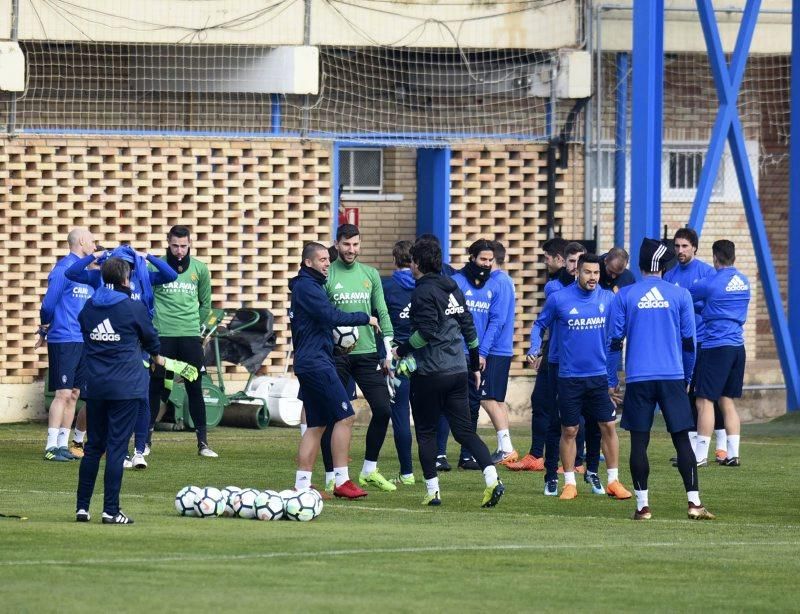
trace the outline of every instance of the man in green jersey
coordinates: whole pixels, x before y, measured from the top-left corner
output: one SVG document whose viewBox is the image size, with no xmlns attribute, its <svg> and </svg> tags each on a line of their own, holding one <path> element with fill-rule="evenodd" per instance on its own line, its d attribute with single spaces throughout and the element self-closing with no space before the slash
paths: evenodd
<svg viewBox="0 0 800 614">
<path fill-rule="evenodd" d="M 390 374 L 393 330 L 383 293 L 381 280 L 377 270 L 357 261 L 360 251 L 360 233 L 357 225 L 345 224 L 337 228 L 336 243 L 338 257 L 329 267 L 326 290 L 333 305 L 343 312 L 363 312 L 377 315 L 383 335 L 385 359 L 379 358 L 374 330 L 369 326 L 360 326 L 358 340 L 353 350 L 347 354 L 334 356 L 338 375 L 346 388 L 351 379 L 355 381 L 369 404 L 372 415 L 367 431 L 365 458 L 359 480 L 360 486 L 372 485 L 386 491 L 396 491 L 396 485 L 384 478 L 379 472 L 377 466 L 378 457 L 386 435 L 391 414 L 390 396 L 386 376 Z M 330 428 L 321 441 L 326 473 L 326 490 L 332 489 L 334 481 L 333 464 L 330 449 Z"/>
<path fill-rule="evenodd" d="M 205 373 L 204 358 L 200 329 L 210 313 L 211 305 L 211 283 L 209 271 L 205 263 L 190 255 L 191 242 L 189 229 L 184 225 L 172 226 L 167 236 L 168 248 L 165 260 L 178 274 L 178 278 L 173 282 L 153 287 L 155 298 L 155 313 L 153 322 L 160 335 L 161 355 L 186 362 L 195 367 L 201 375 Z M 207 444 L 206 411 L 200 376 L 194 382 L 184 380 L 191 418 L 195 425 L 198 449 L 198 455 L 206 457 L 215 457 L 219 456 Z M 155 371 L 150 383 L 151 432 L 158 412 L 164 391 L 164 372 Z"/>
</svg>

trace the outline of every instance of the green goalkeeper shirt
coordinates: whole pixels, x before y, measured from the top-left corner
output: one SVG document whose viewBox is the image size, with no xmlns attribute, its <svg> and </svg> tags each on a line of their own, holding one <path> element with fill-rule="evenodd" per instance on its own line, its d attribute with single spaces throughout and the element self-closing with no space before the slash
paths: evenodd
<svg viewBox="0 0 800 614">
<path fill-rule="evenodd" d="M 161 337 L 199 337 L 201 325 L 209 315 L 211 306 L 211 284 L 210 275 L 206 264 L 191 256 L 189 265 L 185 271 L 179 274 L 176 280 L 167 284 L 154 286 L 155 312 L 153 322 Z"/>
<path fill-rule="evenodd" d="M 327 293 L 333 305 L 344 312 L 364 312 L 370 315 L 376 314 L 384 336 L 393 336 L 393 330 L 384 297 L 380 277 L 376 269 L 356 261 L 351 265 L 347 265 L 340 258 L 330 265 L 326 287 Z M 377 352 L 374 329 L 367 325 L 359 327 L 359 339 L 351 354 L 363 354 Z"/>
</svg>

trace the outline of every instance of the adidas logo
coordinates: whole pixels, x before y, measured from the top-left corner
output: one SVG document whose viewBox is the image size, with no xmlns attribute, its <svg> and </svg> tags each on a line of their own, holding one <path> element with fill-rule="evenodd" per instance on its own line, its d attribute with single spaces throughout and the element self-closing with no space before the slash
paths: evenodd
<svg viewBox="0 0 800 614">
<path fill-rule="evenodd" d="M 90 339 L 97 341 L 120 341 L 121 337 L 114 330 L 108 318 L 106 318 L 94 328 L 90 334 Z"/>
<path fill-rule="evenodd" d="M 463 314 L 465 311 L 464 307 L 460 305 L 457 300 L 451 292 L 448 301 L 448 307 L 445 311 L 445 315 Z"/>
<path fill-rule="evenodd" d="M 737 275 L 734 275 L 727 284 L 726 288 L 726 292 L 738 292 L 745 291 L 749 290 L 749 286 Z"/>
<path fill-rule="evenodd" d="M 343 285 L 339 282 L 337 282 L 334 287 L 334 290 L 338 290 L 343 289 Z"/>
<path fill-rule="evenodd" d="M 471 290 L 469 288 L 465 294 L 465 296 L 472 296 L 473 294 Z"/>
<path fill-rule="evenodd" d="M 399 317 L 401 319 L 409 319 L 410 315 L 410 309 L 411 305 L 410 303 L 400 312 Z"/>
<path fill-rule="evenodd" d="M 643 296 L 638 303 L 637 307 L 641 309 L 658 308 L 669 308 L 669 303 L 661 294 L 658 289 L 654 287 Z"/>
<path fill-rule="evenodd" d="M 578 308 L 573 307 L 569 312 L 570 315 L 576 315 L 579 313 L 577 309 Z"/>
</svg>

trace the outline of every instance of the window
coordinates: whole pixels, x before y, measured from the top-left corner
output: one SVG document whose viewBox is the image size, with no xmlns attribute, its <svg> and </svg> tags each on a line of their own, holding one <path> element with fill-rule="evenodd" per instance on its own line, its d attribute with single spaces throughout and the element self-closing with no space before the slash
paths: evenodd
<svg viewBox="0 0 800 614">
<path fill-rule="evenodd" d="M 666 200 L 671 199 L 682 201 L 694 199 L 699 183 L 707 148 L 705 147 L 667 144 L 662 155 L 662 198 Z M 721 199 L 724 194 L 724 183 L 726 167 L 725 158 L 720 163 L 711 194 L 712 199 Z"/>
<path fill-rule="evenodd" d="M 351 149 L 339 149 L 339 179 L 341 193 L 366 193 L 381 194 L 383 186 L 383 150 L 370 148 L 355 148 Z"/>
</svg>

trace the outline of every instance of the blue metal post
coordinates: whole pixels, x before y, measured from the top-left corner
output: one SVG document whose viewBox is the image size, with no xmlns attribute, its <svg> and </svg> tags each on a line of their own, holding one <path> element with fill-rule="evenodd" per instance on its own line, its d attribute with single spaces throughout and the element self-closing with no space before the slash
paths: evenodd
<svg viewBox="0 0 800 614">
<path fill-rule="evenodd" d="M 417 234 L 432 233 L 440 239 L 444 262 L 449 262 L 450 236 L 450 171 L 451 149 L 447 148 L 438 148 L 418 149 L 417 154 Z"/>
<path fill-rule="evenodd" d="M 661 211 L 661 163 L 663 108 L 663 58 L 664 0 L 634 0 L 633 11 L 633 70 L 631 156 L 632 167 L 630 240 L 631 268 L 638 277 L 638 253 L 642 238 L 646 236 L 655 238 L 660 236 Z"/>
<path fill-rule="evenodd" d="M 626 192 L 626 158 L 627 136 L 627 109 L 628 87 L 629 55 L 626 51 L 617 54 L 616 77 L 616 119 L 615 142 L 615 172 L 614 181 L 615 189 L 614 212 L 614 246 L 621 246 L 625 245 L 625 214 Z"/>
<path fill-rule="evenodd" d="M 332 196 L 331 209 L 332 221 L 331 225 L 332 229 L 331 241 L 335 240 L 336 234 L 338 227 L 338 223 L 340 200 L 339 159 L 341 146 L 338 142 L 334 142 L 333 146 L 331 164 L 331 190 Z"/>
<path fill-rule="evenodd" d="M 281 130 L 282 112 L 280 96 L 279 94 L 271 94 L 271 130 L 272 134 L 280 134 Z"/>
<path fill-rule="evenodd" d="M 796 354 L 800 353 L 800 283 L 792 272 L 792 264 L 800 261 L 800 0 L 792 0 L 792 42 L 790 103 L 791 107 L 790 144 L 790 174 L 788 257 L 788 306 L 790 334 Z"/>
</svg>

